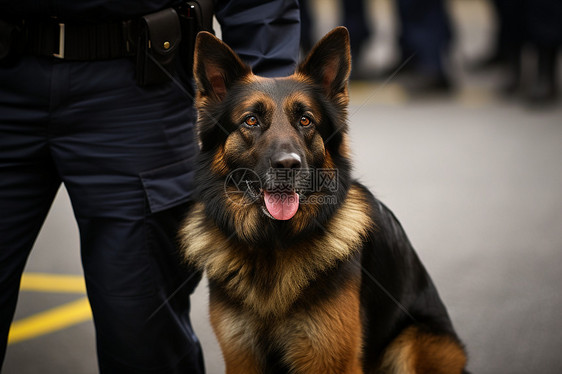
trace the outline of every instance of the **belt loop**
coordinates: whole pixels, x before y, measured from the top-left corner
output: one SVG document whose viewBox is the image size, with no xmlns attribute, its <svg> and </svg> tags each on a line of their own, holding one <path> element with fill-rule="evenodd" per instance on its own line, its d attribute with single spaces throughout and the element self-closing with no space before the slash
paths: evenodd
<svg viewBox="0 0 562 374">
<path fill-rule="evenodd" d="M 127 54 L 131 55 L 134 54 L 135 48 L 138 41 L 138 22 L 134 20 L 127 20 L 122 22 L 123 40 Z"/>
<path fill-rule="evenodd" d="M 53 53 L 53 57 L 61 59 L 64 59 L 65 55 L 65 24 L 63 23 L 59 23 L 59 48 L 58 53 Z"/>
</svg>

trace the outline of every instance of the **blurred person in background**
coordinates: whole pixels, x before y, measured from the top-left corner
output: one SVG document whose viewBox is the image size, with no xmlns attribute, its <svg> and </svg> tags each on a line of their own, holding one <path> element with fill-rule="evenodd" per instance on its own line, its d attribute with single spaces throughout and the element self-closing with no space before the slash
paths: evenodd
<svg viewBox="0 0 562 374">
<path fill-rule="evenodd" d="M 386 79 L 394 74 L 409 73 L 406 87 L 413 94 L 449 93 L 453 87 L 448 66 L 452 35 L 449 16 L 443 0 L 396 0 L 399 35 L 398 39 L 399 57 L 397 64 L 383 70 L 382 74 L 359 69 L 360 62 L 365 56 L 365 48 L 373 33 L 369 18 L 369 10 L 364 0 L 347 0 L 339 2 L 342 12 L 341 23 L 348 28 L 350 32 L 353 62 L 353 67 L 351 79 L 372 79 L 379 78 Z M 307 51 L 313 43 L 314 25 L 314 15 L 308 0 L 301 0 L 301 17 L 302 21 L 301 44 L 303 51 Z"/>
<path fill-rule="evenodd" d="M 359 62 L 363 58 L 366 45 L 371 37 L 372 33 L 369 19 L 368 18 L 369 13 L 364 0 L 341 0 L 340 4 L 342 12 L 341 22 L 348 30 L 350 34 L 350 38 L 353 68 L 352 71 L 352 79 L 357 79 L 358 67 Z M 315 23 L 314 16 L 311 12 L 311 6 L 309 0 L 300 0 L 301 22 L 301 51 L 306 55 L 317 40 L 314 36 L 314 27 Z"/>
<path fill-rule="evenodd" d="M 397 4 L 401 30 L 399 38 L 399 45 L 401 53 L 400 64 L 406 63 L 407 59 L 411 58 L 411 64 L 410 71 L 414 72 L 414 77 L 408 88 L 410 88 L 410 92 L 415 94 L 432 93 L 447 93 L 451 91 L 453 86 L 449 71 L 452 35 L 450 19 L 443 0 L 397 0 Z"/>
<path fill-rule="evenodd" d="M 559 50 L 562 43 L 562 1 L 558 0 L 526 0 L 526 26 L 528 29 L 528 39 L 530 44 L 537 56 L 537 62 L 534 71 L 530 72 L 531 83 L 526 95 L 529 103 L 539 105 L 553 103 L 557 97 L 558 93 L 557 88 L 557 59 Z"/>
<path fill-rule="evenodd" d="M 557 81 L 558 59 L 559 50 L 562 43 L 562 0 L 493 0 L 497 23 L 497 27 L 492 54 L 477 65 L 477 69 L 488 68 L 498 64 L 506 69 L 506 78 L 501 87 L 501 93 L 510 96 L 522 93 L 526 102 L 536 106 L 555 102 L 558 95 Z M 535 57 L 530 59 L 526 57 Z"/>
</svg>

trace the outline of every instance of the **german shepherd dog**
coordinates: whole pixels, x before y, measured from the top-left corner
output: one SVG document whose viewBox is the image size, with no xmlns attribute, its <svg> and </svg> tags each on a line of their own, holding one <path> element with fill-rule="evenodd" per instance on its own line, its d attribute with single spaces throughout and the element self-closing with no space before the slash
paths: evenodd
<svg viewBox="0 0 562 374">
<path fill-rule="evenodd" d="M 333 30 L 319 42 L 291 76 L 283 78 L 264 78 L 255 75 L 227 45 L 209 33 L 199 33 L 196 42 L 194 72 L 197 86 L 198 132 L 200 151 L 196 173 L 198 202 L 193 205 L 180 232 L 180 237 L 187 261 L 207 272 L 210 292 L 210 320 L 223 353 L 227 374 L 280 373 L 463 373 L 466 362 L 465 352 L 435 287 L 393 213 L 350 175 L 351 164 L 347 130 L 348 80 L 350 69 L 350 48 L 348 31 L 341 27 Z"/>
</svg>

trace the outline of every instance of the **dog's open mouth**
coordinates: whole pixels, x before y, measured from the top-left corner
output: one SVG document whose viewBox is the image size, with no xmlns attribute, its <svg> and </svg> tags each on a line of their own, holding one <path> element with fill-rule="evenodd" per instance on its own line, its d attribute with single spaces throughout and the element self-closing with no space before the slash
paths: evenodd
<svg viewBox="0 0 562 374">
<path fill-rule="evenodd" d="M 281 190 L 273 191 L 263 190 L 265 207 L 264 212 L 271 218 L 278 220 L 289 220 L 295 215 L 299 207 L 299 194 L 294 191 Z"/>
</svg>

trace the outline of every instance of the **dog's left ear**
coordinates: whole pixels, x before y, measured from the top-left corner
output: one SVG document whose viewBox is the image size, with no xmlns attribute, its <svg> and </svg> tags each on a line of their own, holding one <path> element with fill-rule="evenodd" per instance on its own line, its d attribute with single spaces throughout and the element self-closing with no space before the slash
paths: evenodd
<svg viewBox="0 0 562 374">
<path fill-rule="evenodd" d="M 345 27 L 337 27 L 321 39 L 314 47 L 305 60 L 301 63 L 297 69 L 297 74 L 303 74 L 310 77 L 317 83 L 322 85 L 326 94 L 332 98 L 347 91 L 347 84 L 351 68 L 351 59 L 349 33 Z"/>
<path fill-rule="evenodd" d="M 206 32 L 200 32 L 197 36 L 195 45 L 194 62 L 194 66 L 193 71 L 198 90 L 201 95 L 215 101 L 222 101 L 231 85 L 251 73 L 251 68 L 242 61 L 231 48 L 219 39 L 210 33 Z"/>
</svg>

